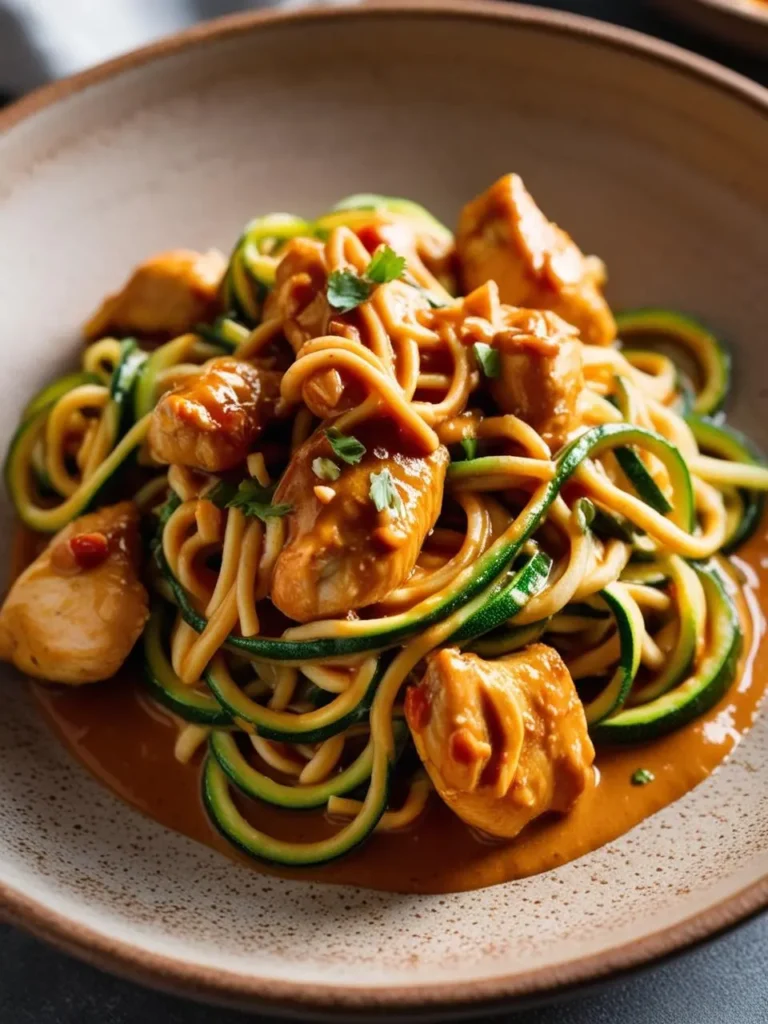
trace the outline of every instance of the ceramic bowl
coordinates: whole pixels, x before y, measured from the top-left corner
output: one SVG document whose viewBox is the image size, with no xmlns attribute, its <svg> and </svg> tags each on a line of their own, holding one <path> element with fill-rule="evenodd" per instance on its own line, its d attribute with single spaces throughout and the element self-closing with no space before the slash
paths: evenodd
<svg viewBox="0 0 768 1024">
<path fill-rule="evenodd" d="M 78 326 L 102 296 L 145 254 L 177 245 L 227 247 L 251 214 L 284 208 L 318 212 L 340 195 L 363 190 L 412 196 L 453 222 L 460 204 L 510 168 L 520 172 L 545 210 L 610 267 L 610 300 L 617 305 L 653 303 L 695 311 L 733 340 L 738 370 L 733 420 L 766 443 L 765 325 L 768 321 L 768 93 L 719 67 L 653 40 L 575 17 L 511 5 L 409 6 L 239 17 L 205 26 L 37 93 L 3 115 L 0 160 L 1 313 L 0 429 L 7 439 L 27 395 L 75 357 Z M 614 843 L 548 874 L 477 892 L 437 897 L 407 897 L 266 878 L 143 818 L 105 791 L 52 740 L 36 714 L 23 681 L 4 668 L 0 722 L 0 893 L 9 918 L 91 962 L 158 985 L 231 1003 L 328 1012 L 333 1018 L 388 1009 L 441 1016 L 539 996 L 650 961 L 731 925 L 768 902 L 768 717 L 762 717 L 728 763 L 704 784 Z M 3 504 L 2 559 L 6 559 L 12 517 Z"/>
</svg>

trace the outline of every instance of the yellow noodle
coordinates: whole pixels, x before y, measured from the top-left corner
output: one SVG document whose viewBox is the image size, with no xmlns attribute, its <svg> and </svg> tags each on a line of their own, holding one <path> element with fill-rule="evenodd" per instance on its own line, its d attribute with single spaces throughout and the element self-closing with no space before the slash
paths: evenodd
<svg viewBox="0 0 768 1024">
<path fill-rule="evenodd" d="M 421 814 L 426 806 L 432 788 L 430 780 L 423 772 L 419 772 L 411 783 L 406 801 L 398 811 L 386 811 L 377 823 L 375 831 L 386 832 L 401 830 L 413 823 Z M 364 805 L 359 801 L 347 798 L 333 796 L 329 798 L 327 807 L 329 815 L 333 817 L 355 817 Z"/>
<path fill-rule="evenodd" d="M 252 521 L 247 526 L 239 555 L 236 586 L 239 624 L 242 635 L 247 637 L 257 635 L 261 626 L 255 602 L 255 589 L 260 560 L 263 535 L 263 529 L 260 521 Z"/>
<path fill-rule="evenodd" d="M 312 785 L 324 781 L 336 767 L 343 753 L 345 742 L 345 734 L 339 734 L 328 739 L 321 743 L 314 755 L 301 770 L 299 777 L 299 783 L 303 785 Z"/>
<path fill-rule="evenodd" d="M 193 723 L 182 723 L 174 748 L 174 755 L 176 760 L 183 764 L 188 763 L 202 745 L 206 742 L 211 731 L 210 727 Z"/>
<path fill-rule="evenodd" d="M 303 767 L 296 758 L 283 753 L 287 746 L 261 737 L 252 732 L 249 737 L 255 751 L 267 765 L 287 775 L 299 778 Z"/>
</svg>

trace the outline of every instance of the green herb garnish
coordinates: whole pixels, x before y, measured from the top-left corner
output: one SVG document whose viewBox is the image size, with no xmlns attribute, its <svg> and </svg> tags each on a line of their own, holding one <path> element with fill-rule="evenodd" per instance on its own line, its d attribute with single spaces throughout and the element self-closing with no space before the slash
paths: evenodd
<svg viewBox="0 0 768 1024">
<path fill-rule="evenodd" d="M 478 442 L 477 438 L 470 438 L 463 438 L 460 443 L 465 455 L 465 460 L 472 460 L 477 457 L 478 447 Z"/>
<path fill-rule="evenodd" d="M 634 772 L 634 773 L 631 777 L 631 784 L 637 786 L 642 786 L 654 781 L 656 776 L 648 769 L 641 768 Z"/>
<path fill-rule="evenodd" d="M 494 379 L 499 377 L 500 371 L 500 355 L 499 351 L 486 343 L 478 342 L 473 345 L 473 348 L 476 360 L 483 373 L 486 378 Z"/>
<path fill-rule="evenodd" d="M 330 306 L 337 311 L 343 313 L 351 311 L 368 299 L 376 286 L 398 279 L 404 272 L 406 263 L 405 258 L 397 255 L 389 246 L 383 245 L 373 255 L 362 276 L 352 269 L 336 270 L 329 275 L 327 287 L 327 298 Z"/>
<path fill-rule="evenodd" d="M 405 269 L 406 261 L 404 257 L 397 255 L 389 246 L 385 245 L 377 249 L 373 255 L 367 267 L 364 275 L 367 280 L 376 284 L 388 283 L 401 277 Z"/>
<path fill-rule="evenodd" d="M 371 473 L 369 495 L 376 508 L 380 512 L 391 509 L 399 515 L 403 512 L 404 506 L 401 498 L 396 488 L 394 480 L 389 470 L 385 469 L 378 473 Z"/>
<path fill-rule="evenodd" d="M 275 485 L 265 487 L 253 479 L 246 479 L 241 481 L 236 491 L 233 491 L 232 485 L 222 481 L 205 496 L 221 507 L 240 509 L 248 517 L 253 517 L 265 521 L 270 518 L 282 517 L 293 511 L 293 506 L 287 503 L 271 504 L 275 489 Z"/>
<path fill-rule="evenodd" d="M 346 313 L 354 309 L 369 298 L 372 288 L 370 283 L 356 274 L 353 270 L 334 270 L 329 276 L 327 286 L 327 298 L 330 306 L 338 312 Z"/>
<path fill-rule="evenodd" d="M 340 476 L 341 471 L 339 466 L 329 458 L 319 457 L 312 460 L 312 469 L 315 476 L 324 481 L 331 482 L 338 480 Z"/>
<path fill-rule="evenodd" d="M 181 505 L 181 499 L 175 491 L 171 490 L 168 495 L 164 503 L 155 509 L 153 513 L 157 516 L 159 529 L 163 529 L 173 513 Z"/>
<path fill-rule="evenodd" d="M 334 426 L 325 430 L 325 435 L 335 455 L 347 464 L 355 465 L 359 463 L 366 452 L 365 446 L 356 438 L 350 435 L 345 435 Z"/>
</svg>

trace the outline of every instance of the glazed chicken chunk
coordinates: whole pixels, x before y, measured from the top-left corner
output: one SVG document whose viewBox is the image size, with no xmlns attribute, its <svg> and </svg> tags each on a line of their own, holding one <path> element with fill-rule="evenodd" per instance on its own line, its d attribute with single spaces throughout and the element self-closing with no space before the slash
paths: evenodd
<svg viewBox="0 0 768 1024">
<path fill-rule="evenodd" d="M 157 254 L 137 267 L 121 291 L 107 298 L 84 327 L 86 339 L 96 339 L 108 334 L 176 336 L 192 330 L 197 323 L 209 320 L 219 312 L 219 289 L 227 261 L 216 249 L 202 254 L 191 250 L 179 249 Z"/>
<path fill-rule="evenodd" d="M 119 669 L 141 632 L 148 616 L 148 597 L 138 575 L 140 557 L 139 512 L 133 502 L 123 502 L 80 517 L 64 528 L 13 584 L 0 613 L 0 656 L 31 676 L 75 686 L 107 679 Z"/>
<path fill-rule="evenodd" d="M 492 345 L 500 351 L 499 377 L 490 380 L 491 392 L 501 411 L 516 415 L 532 426 L 554 451 L 560 448 L 579 421 L 579 397 L 584 387 L 582 360 L 582 344 L 578 339 L 578 332 L 553 312 L 506 308 L 504 316 L 507 326 L 495 335 Z"/>
<path fill-rule="evenodd" d="M 271 595 L 273 603 L 287 616 L 299 622 L 339 616 L 382 600 L 411 574 L 424 539 L 433 527 L 441 507 L 445 475 L 450 456 L 442 445 L 427 457 L 409 453 L 391 421 L 370 421 L 356 435 L 367 449 L 360 462 L 351 466 L 336 458 L 322 428 L 295 452 L 273 499 L 274 503 L 290 503 L 294 510 L 288 517 L 288 540 L 275 565 Z M 378 511 L 371 497 L 372 476 L 386 473 L 396 492 L 395 507 Z M 317 459 L 332 459 L 340 470 L 337 480 L 325 482 L 316 475 Z"/>
<path fill-rule="evenodd" d="M 584 712 L 568 670 L 557 653 L 547 645 L 537 644 L 490 663 L 454 648 L 440 649 L 428 659 L 424 680 L 406 693 L 406 716 L 418 752 L 440 796 L 451 809 L 467 823 L 491 835 L 511 839 L 536 817 L 548 811 L 567 812 L 591 781 L 594 750 L 588 734 Z"/>
<path fill-rule="evenodd" d="M 283 332 L 296 353 L 306 341 L 327 334 L 332 312 L 326 297 L 326 286 L 327 274 L 323 244 L 303 237 L 288 241 L 275 273 L 275 286 L 268 296 L 265 311 L 266 319 L 278 316 L 283 320 Z"/>
<path fill-rule="evenodd" d="M 546 218 L 530 196 L 519 176 L 511 174 L 500 179 L 484 193 L 465 206 L 461 214 L 456 243 L 465 293 L 470 292 L 490 280 L 496 281 L 502 301 L 517 306 L 552 310 L 579 329 L 585 343 L 608 345 L 616 338 L 616 325 L 602 293 L 605 277 L 604 265 L 597 257 L 585 257 L 567 233 Z"/>
<path fill-rule="evenodd" d="M 153 412 L 149 433 L 149 447 L 153 458 L 162 463 L 171 463 L 209 472 L 219 472 L 234 467 L 245 459 L 263 428 L 274 414 L 275 405 L 279 397 L 280 373 L 259 369 L 251 364 L 229 357 L 220 357 L 210 361 L 202 367 L 200 374 L 163 396 Z"/>
</svg>

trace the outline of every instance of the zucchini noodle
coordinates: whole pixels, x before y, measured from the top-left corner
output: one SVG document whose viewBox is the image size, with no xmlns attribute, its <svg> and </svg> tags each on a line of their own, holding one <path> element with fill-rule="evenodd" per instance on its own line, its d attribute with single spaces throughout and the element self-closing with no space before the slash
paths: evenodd
<svg viewBox="0 0 768 1024">
<path fill-rule="evenodd" d="M 84 348 L 80 369 L 46 387 L 28 404 L 6 460 L 6 480 L 21 520 L 35 532 L 53 534 L 112 495 L 133 497 L 143 516 L 154 608 L 144 635 L 145 668 L 152 694 L 174 716 L 176 759 L 189 764 L 206 747 L 202 795 L 215 826 L 251 855 L 287 865 L 313 864 L 342 855 L 374 832 L 404 830 L 420 819 L 434 786 L 415 764 L 402 704 L 405 688 L 423 677 L 425 659 L 443 645 L 502 659 L 540 639 L 564 655 L 595 742 L 644 742 L 643 713 L 662 715 L 667 731 L 706 707 L 690 701 L 684 718 L 675 699 L 719 671 L 718 686 L 734 665 L 739 642 L 720 554 L 744 540 L 759 518 L 768 469 L 742 436 L 709 417 L 724 399 L 730 364 L 715 336 L 689 318 L 657 309 L 619 315 L 628 337 L 608 346 L 577 341 L 579 369 L 573 397 L 553 400 L 552 418 L 571 402 L 563 431 L 540 427 L 536 405 L 506 401 L 527 369 L 508 374 L 503 338 L 515 340 L 515 314 L 492 280 L 458 297 L 453 237 L 430 213 L 411 201 L 360 195 L 313 221 L 272 213 L 249 222 L 231 254 L 214 312 L 182 333 L 97 339 Z M 166 399 L 190 394 L 225 361 L 280 378 L 264 421 L 245 455 L 212 471 L 204 461 L 159 459 L 152 437 Z M 303 522 L 304 507 L 282 497 L 306 452 L 319 444 L 307 472 L 306 500 L 339 513 L 337 556 L 318 569 L 310 559 L 293 583 L 329 593 L 340 563 L 354 555 L 373 590 L 385 565 L 412 560 L 381 597 L 351 602 L 337 614 L 288 615 L 274 597 L 276 575 Z M 333 835 L 299 844 L 273 838 L 258 828 L 258 802 L 314 811 L 335 824 Z M 445 489 L 425 530 L 418 513 L 401 529 L 397 519 L 418 506 L 422 468 L 444 454 Z M 700 379 L 691 393 L 686 370 L 653 343 L 658 333 L 697 359 Z M 370 561 L 343 517 L 368 514 L 378 554 Z M 343 488 L 364 455 L 387 466 L 359 492 Z M 197 424 L 188 404 L 177 426 L 176 442 Z M 530 330 L 536 359 L 552 342 Z M 215 418 L 215 395 L 203 411 Z"/>
</svg>

